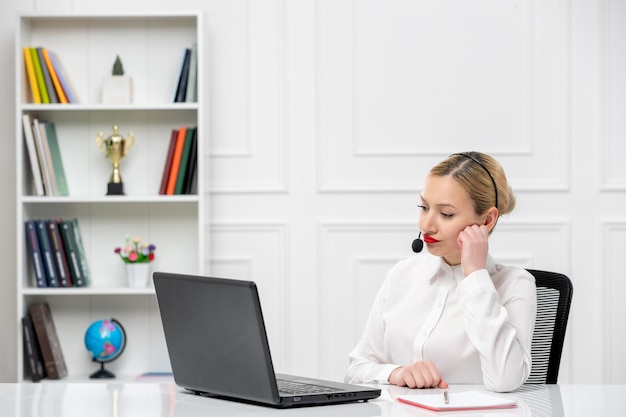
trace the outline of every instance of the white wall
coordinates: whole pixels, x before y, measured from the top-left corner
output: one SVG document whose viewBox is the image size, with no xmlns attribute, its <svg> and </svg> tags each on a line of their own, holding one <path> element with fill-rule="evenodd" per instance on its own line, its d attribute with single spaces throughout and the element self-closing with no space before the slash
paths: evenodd
<svg viewBox="0 0 626 417">
<path fill-rule="evenodd" d="M 205 10 L 209 73 L 207 83 L 210 166 L 210 222 L 204 226 L 211 253 L 206 254 L 206 266 L 215 274 L 258 281 L 278 370 L 342 379 L 347 354 L 358 338 L 371 301 L 389 265 L 410 254 L 410 243 L 417 233 L 417 198 L 427 169 L 454 151 L 477 150 L 491 153 L 503 163 L 518 197 L 518 210 L 500 222 L 492 238 L 492 252 L 501 262 L 568 273 L 575 285 L 574 298 L 560 381 L 582 383 L 626 383 L 626 337 L 619 322 L 626 314 L 621 298 L 626 288 L 619 269 L 626 233 L 626 140 L 626 3 L 618 0 L 473 1 L 359 0 L 178 0 L 180 9 Z M 16 330 L 14 299 L 15 248 L 11 246 L 15 232 L 13 42 L 16 11 L 79 12 L 130 10 L 172 10 L 171 1 L 112 0 L 107 2 L 48 0 L 2 5 L 0 38 L 4 92 L 0 97 L 0 118 L 9 136 L 0 155 L 0 191 L 7 196 L 0 219 L 5 236 L 0 253 L 6 279 L 0 280 L 0 313 L 7 318 L 0 323 L 0 381 L 14 381 L 14 343 L 6 341 Z"/>
</svg>

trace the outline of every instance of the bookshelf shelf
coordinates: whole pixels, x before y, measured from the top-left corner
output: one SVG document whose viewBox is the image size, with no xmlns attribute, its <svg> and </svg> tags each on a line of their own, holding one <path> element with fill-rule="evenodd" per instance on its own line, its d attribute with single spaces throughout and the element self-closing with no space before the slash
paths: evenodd
<svg viewBox="0 0 626 417">
<path fill-rule="evenodd" d="M 156 195 L 150 196 L 100 196 L 88 197 L 56 196 L 47 197 L 31 196 L 26 196 L 22 197 L 22 203 L 30 205 L 79 204 L 104 204 L 127 205 L 146 203 L 155 203 L 168 205 L 189 204 L 197 204 L 201 198 L 196 195 L 172 195 L 170 196 Z"/>
<path fill-rule="evenodd" d="M 32 112 L 38 112 L 45 113 L 59 111 L 66 112 L 96 111 L 100 112 L 107 111 L 113 112 L 126 111 L 170 111 L 174 110 L 185 111 L 198 111 L 198 103 L 173 103 L 133 105 L 135 104 L 122 105 L 88 104 L 79 104 L 23 104 L 21 107 L 23 111 Z"/>
<path fill-rule="evenodd" d="M 123 287 L 105 287 L 99 288 L 95 287 L 79 288 L 57 288 L 53 289 L 37 288 L 27 288 L 23 290 L 23 295 L 30 297 L 44 296 L 48 297 L 67 296 L 73 296 L 80 297 L 88 295 L 93 296 L 106 296 L 110 295 L 123 296 L 127 296 L 131 297 L 136 296 L 155 296 L 154 288 L 150 287 L 144 288 L 130 288 L 122 286 Z"/>
<path fill-rule="evenodd" d="M 152 284 L 144 288 L 129 288 L 126 282 L 125 264 L 113 250 L 125 244 L 126 236 L 139 236 L 142 241 L 156 244 L 155 258 L 151 264 L 151 273 L 157 270 L 201 274 L 204 268 L 205 239 L 204 220 L 206 213 L 204 186 L 206 129 L 203 118 L 205 114 L 203 92 L 204 76 L 203 20 L 201 12 L 175 12 L 171 13 L 112 13 L 100 14 L 24 13 L 18 15 L 15 51 L 16 102 L 17 258 L 17 314 L 19 323 L 31 303 L 44 301 L 49 303 L 71 380 L 86 378 L 97 368 L 83 342 L 85 329 L 95 320 L 114 318 L 124 324 L 129 340 L 123 355 L 106 366 L 117 374 L 135 375 L 169 370 L 169 363 Z M 90 284 L 85 287 L 37 287 L 24 228 L 26 220 L 77 218 L 90 272 Z M 38 195 L 25 141 L 23 115 L 54 124 L 70 195 Z M 59 58 L 78 102 L 62 104 L 41 104 L 34 101 L 24 59 L 24 47 L 45 47 Z M 159 191 L 173 128 L 197 127 L 196 182 L 191 194 L 161 195 Z M 119 134 L 126 137 L 131 131 L 135 138 L 134 146 L 119 165 L 126 195 L 106 195 L 112 165 L 98 147 L 96 140 L 99 132 L 110 135 L 114 124 L 119 125 Z M 132 77 L 132 101 L 128 104 L 104 104 L 102 98 L 102 78 L 109 76 L 116 54 L 121 57 L 126 75 Z M 173 102 L 182 64 L 182 53 L 193 45 L 197 47 L 196 97 L 190 102 Z M 18 381 L 29 380 L 23 349 L 21 326 L 18 322 Z"/>
</svg>

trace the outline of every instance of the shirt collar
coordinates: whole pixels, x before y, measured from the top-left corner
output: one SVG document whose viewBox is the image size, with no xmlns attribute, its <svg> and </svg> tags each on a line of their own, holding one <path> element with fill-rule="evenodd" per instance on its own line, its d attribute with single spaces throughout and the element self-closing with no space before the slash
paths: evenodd
<svg viewBox="0 0 626 417">
<path fill-rule="evenodd" d="M 429 277 L 429 282 L 433 283 L 432 282 L 439 277 L 445 276 L 452 270 L 456 271 L 463 268 L 461 264 L 453 266 L 448 265 L 441 257 L 433 257 L 435 261 L 429 264 L 429 270 L 425 271 Z M 496 271 L 496 265 L 495 261 L 492 256 L 488 254 L 486 262 L 486 269 L 490 276 L 494 275 Z"/>
</svg>

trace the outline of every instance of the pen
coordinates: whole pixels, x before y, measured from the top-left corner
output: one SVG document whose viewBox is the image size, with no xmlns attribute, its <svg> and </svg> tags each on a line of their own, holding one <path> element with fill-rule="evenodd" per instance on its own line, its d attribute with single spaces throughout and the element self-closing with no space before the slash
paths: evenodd
<svg viewBox="0 0 626 417">
<path fill-rule="evenodd" d="M 447 404 L 449 404 L 449 399 L 448 392 L 447 390 L 443 392 L 444 399 L 444 403 Z"/>
</svg>

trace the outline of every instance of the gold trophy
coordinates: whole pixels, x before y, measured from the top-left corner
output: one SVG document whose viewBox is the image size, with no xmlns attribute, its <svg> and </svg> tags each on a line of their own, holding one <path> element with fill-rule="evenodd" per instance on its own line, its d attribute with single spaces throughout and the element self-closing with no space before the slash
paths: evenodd
<svg viewBox="0 0 626 417">
<path fill-rule="evenodd" d="M 127 138 L 123 138 L 118 131 L 118 126 L 116 123 L 113 127 L 113 134 L 105 138 L 103 132 L 99 132 L 96 141 L 99 148 L 107 158 L 113 165 L 113 171 L 108 182 L 107 195 L 123 195 L 123 185 L 119 167 L 120 162 L 129 152 L 132 148 L 134 143 L 134 135 L 131 131 Z"/>
</svg>

